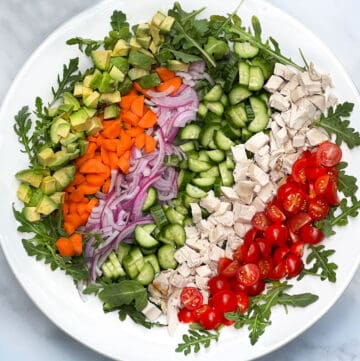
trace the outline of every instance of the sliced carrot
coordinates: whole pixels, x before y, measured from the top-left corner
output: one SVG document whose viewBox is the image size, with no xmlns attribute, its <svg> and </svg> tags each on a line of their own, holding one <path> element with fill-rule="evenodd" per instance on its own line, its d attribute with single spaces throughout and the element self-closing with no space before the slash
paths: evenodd
<svg viewBox="0 0 360 361">
<path fill-rule="evenodd" d="M 128 122 L 132 125 L 137 125 L 139 121 L 139 117 L 131 111 L 127 111 L 122 115 L 122 119 L 127 122 Z"/>
<path fill-rule="evenodd" d="M 102 161 L 95 158 L 94 158 L 86 161 L 79 169 L 80 173 L 106 173 L 108 169 L 108 167 L 101 162 Z"/>
<path fill-rule="evenodd" d="M 70 197 L 70 201 L 74 202 L 78 202 L 82 201 L 83 197 L 84 197 L 84 193 L 81 189 L 82 185 L 81 184 L 78 188 L 78 189 L 71 193 Z"/>
<path fill-rule="evenodd" d="M 140 118 L 143 116 L 144 112 L 144 96 L 142 95 L 140 96 L 138 96 L 132 103 L 130 109 L 132 112 Z"/>
<path fill-rule="evenodd" d="M 99 174 L 87 174 L 86 178 L 86 182 L 90 185 L 97 186 L 102 186 L 106 178 L 105 174 L 97 173 Z"/>
<path fill-rule="evenodd" d="M 66 202 L 65 201 L 62 205 L 62 209 L 63 215 L 67 215 L 69 212 L 69 204 Z"/>
<path fill-rule="evenodd" d="M 119 158 L 118 163 L 118 165 L 121 171 L 125 174 L 127 174 L 129 170 L 130 166 L 129 161 L 127 154 L 127 152 L 126 152 Z"/>
<path fill-rule="evenodd" d="M 69 235 L 73 234 L 77 227 L 71 222 L 69 220 L 65 220 L 64 223 L 64 228 L 68 235 Z"/>
<path fill-rule="evenodd" d="M 101 147 L 100 154 L 101 152 L 101 160 L 105 165 L 110 166 L 110 160 L 108 152 L 105 148 L 106 147 Z"/>
<path fill-rule="evenodd" d="M 59 252 L 62 257 L 72 257 L 75 253 L 75 251 L 72 243 L 68 238 L 62 237 L 56 241 L 56 246 Z"/>
<path fill-rule="evenodd" d="M 175 77 L 176 76 L 175 72 L 169 70 L 168 68 L 164 67 L 158 67 L 157 66 L 156 71 L 161 80 L 162 81 L 164 82 L 169 80 Z"/>
<path fill-rule="evenodd" d="M 109 151 L 116 151 L 119 141 L 118 139 L 105 139 L 102 144 L 102 147 Z"/>
<path fill-rule="evenodd" d="M 127 150 L 131 148 L 132 142 L 131 137 L 124 131 L 121 132 L 119 147 L 123 150 Z"/>
<path fill-rule="evenodd" d="M 86 213 L 88 213 L 88 209 L 87 208 L 88 205 L 89 204 L 81 202 L 83 203 L 78 203 L 77 206 L 77 213 L 80 215 Z"/>
<path fill-rule="evenodd" d="M 111 179 L 109 177 L 105 182 L 102 187 L 102 192 L 104 193 L 108 193 L 110 188 L 111 183 Z"/>
<path fill-rule="evenodd" d="M 138 126 L 142 127 L 143 128 L 150 128 L 154 126 L 156 124 L 157 120 L 157 116 L 153 111 L 149 109 L 145 114 L 140 120 L 138 124 Z"/>
<path fill-rule="evenodd" d="M 120 103 L 121 108 L 127 110 L 129 110 L 133 101 L 138 97 L 136 94 L 131 94 L 133 95 L 128 94 L 128 95 L 122 97 Z"/>
<path fill-rule="evenodd" d="M 142 133 L 138 135 L 137 135 L 135 139 L 135 144 L 136 148 L 141 149 L 144 147 L 145 143 L 145 135 L 146 134 Z"/>
<path fill-rule="evenodd" d="M 124 132 L 131 137 L 135 137 L 143 133 L 144 131 L 144 129 L 140 127 L 132 127 L 132 128 L 127 130 L 127 131 Z"/>
<path fill-rule="evenodd" d="M 171 87 L 173 88 L 172 92 L 170 93 L 171 95 L 176 93 L 179 89 L 182 83 L 182 79 L 179 77 L 175 77 L 173 78 L 168 80 L 162 83 L 156 87 L 156 90 L 159 92 L 163 92 L 167 90 Z"/>
<path fill-rule="evenodd" d="M 92 208 L 96 207 L 99 203 L 98 199 L 94 198 L 91 198 L 88 204 L 87 203 L 87 208 L 90 213 L 92 210 Z"/>
<path fill-rule="evenodd" d="M 109 152 L 110 165 L 111 169 L 116 169 L 118 168 L 117 164 L 118 160 L 118 157 L 116 152 Z"/>
<path fill-rule="evenodd" d="M 77 203 L 75 202 L 71 202 L 69 205 L 69 210 L 68 214 L 76 213 L 77 211 Z"/>
<path fill-rule="evenodd" d="M 145 137 L 145 152 L 148 153 L 149 153 L 155 150 L 156 146 L 156 141 L 153 137 L 146 134 Z"/>
<path fill-rule="evenodd" d="M 71 184 L 69 184 L 65 189 L 64 188 L 65 192 L 71 193 L 75 191 L 76 189 L 76 188 L 72 182 Z"/>
<path fill-rule="evenodd" d="M 82 241 L 83 239 L 82 235 L 78 233 L 75 233 L 69 237 L 69 240 L 72 244 L 74 251 L 75 255 L 79 256 L 80 255 L 82 254 L 83 249 L 83 245 Z"/>
<path fill-rule="evenodd" d="M 75 180 L 71 183 L 76 186 L 77 185 L 78 185 L 84 182 L 85 181 L 85 177 L 81 174 L 80 173 L 76 173 L 74 179 Z"/>
<path fill-rule="evenodd" d="M 99 191 L 100 187 L 101 186 L 95 185 L 91 185 L 84 183 L 78 187 L 78 191 L 84 193 L 82 194 L 90 195 L 94 194 Z"/>
<path fill-rule="evenodd" d="M 105 137 L 108 138 L 117 138 L 119 135 L 121 127 L 121 125 L 119 121 L 111 121 L 111 123 L 107 126 L 104 127 L 104 129 L 101 134 Z M 104 123 L 106 123 L 105 121 Z"/>
</svg>

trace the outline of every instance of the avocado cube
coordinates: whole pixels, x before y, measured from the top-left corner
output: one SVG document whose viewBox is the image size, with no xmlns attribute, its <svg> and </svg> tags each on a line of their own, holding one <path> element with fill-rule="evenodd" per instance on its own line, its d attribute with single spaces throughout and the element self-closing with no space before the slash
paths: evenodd
<svg viewBox="0 0 360 361">
<path fill-rule="evenodd" d="M 144 37 L 139 37 L 137 38 L 137 42 L 144 48 L 148 49 L 150 45 L 152 40 L 151 36 L 142 36 Z"/>
<path fill-rule="evenodd" d="M 162 12 L 158 11 L 153 17 L 151 21 L 151 24 L 159 28 L 164 20 L 165 20 L 166 16 Z"/>
<path fill-rule="evenodd" d="M 112 52 L 112 56 L 128 56 L 129 51 L 130 49 L 130 45 L 125 40 L 121 39 L 117 41 Z"/>
<path fill-rule="evenodd" d="M 78 149 L 77 148 L 74 152 L 68 153 L 69 159 L 70 160 L 72 160 L 78 158 L 80 154 L 80 150 Z"/>
<path fill-rule="evenodd" d="M 89 122 L 89 127 L 87 131 L 87 135 L 94 135 L 98 133 L 103 127 L 100 118 L 96 117 L 92 117 Z M 84 152 L 83 153 L 80 147 L 80 153 L 83 154 Z"/>
<path fill-rule="evenodd" d="M 132 49 L 130 52 L 128 62 L 129 60 L 129 64 L 142 69 L 150 71 L 153 60 L 153 57 L 148 55 L 143 52 L 135 50 Z"/>
<path fill-rule="evenodd" d="M 98 88 L 101 93 L 105 93 L 112 92 L 115 90 L 114 81 L 110 76 L 108 72 L 104 72 L 103 74 L 101 83 Z"/>
<path fill-rule="evenodd" d="M 31 189 L 30 185 L 23 183 L 22 182 L 19 186 L 16 194 L 17 194 L 18 199 L 25 203 L 27 203 L 30 201 L 32 193 L 32 189 Z"/>
<path fill-rule="evenodd" d="M 93 76 L 93 74 L 89 74 L 85 76 L 83 80 L 83 87 L 87 87 L 90 88 L 90 84 L 92 80 Z"/>
<path fill-rule="evenodd" d="M 108 69 L 110 63 L 110 59 L 112 52 L 111 50 L 95 50 L 91 52 L 91 56 L 96 67 L 100 70 L 104 71 Z"/>
<path fill-rule="evenodd" d="M 50 196 L 51 199 L 58 205 L 60 205 L 64 203 L 65 197 L 65 192 L 56 192 L 51 195 Z"/>
<path fill-rule="evenodd" d="M 75 174 L 71 175 L 71 173 L 68 167 L 74 167 L 75 170 L 75 167 L 73 166 L 69 166 L 56 170 L 58 171 L 54 172 L 53 177 L 55 179 L 56 183 L 56 187 L 57 191 L 61 191 L 68 185 L 73 181 L 74 175 Z"/>
<path fill-rule="evenodd" d="M 83 86 L 82 93 L 82 98 L 84 99 L 90 95 L 92 94 L 93 90 L 92 88 Z"/>
<path fill-rule="evenodd" d="M 189 65 L 181 62 L 177 60 L 168 60 L 168 66 L 169 70 L 174 71 L 188 71 Z"/>
<path fill-rule="evenodd" d="M 148 23 L 143 23 L 138 25 L 135 32 L 137 38 L 138 37 L 142 37 L 150 35 L 150 27 Z"/>
<path fill-rule="evenodd" d="M 31 197 L 28 203 L 27 202 L 27 206 L 34 207 L 36 207 L 43 195 L 43 193 L 38 187 L 37 189 L 33 189 L 32 192 Z"/>
<path fill-rule="evenodd" d="M 107 106 L 104 111 L 104 118 L 105 120 L 115 118 L 117 118 L 119 114 L 120 110 L 119 106 L 117 104 L 113 104 L 108 106 Z"/>
<path fill-rule="evenodd" d="M 42 165 L 46 165 L 52 161 L 54 157 L 54 152 L 52 148 L 47 147 L 40 151 L 37 156 L 39 161 Z"/>
<path fill-rule="evenodd" d="M 111 70 L 109 74 L 111 78 L 119 82 L 120 82 L 124 81 L 125 77 L 125 74 L 119 69 L 115 66 L 112 66 Z"/>
<path fill-rule="evenodd" d="M 70 125 L 67 121 L 66 123 L 59 124 L 57 131 L 57 135 L 61 137 L 61 138 L 65 138 L 69 135 L 70 131 Z"/>
<path fill-rule="evenodd" d="M 41 218 L 40 213 L 37 212 L 36 207 L 24 207 L 22 211 L 23 214 L 27 221 L 28 220 L 30 222 L 35 222 L 40 220 Z"/>
<path fill-rule="evenodd" d="M 90 81 L 89 86 L 90 88 L 95 89 L 99 87 L 101 83 L 102 79 L 102 73 L 97 69 L 95 69 L 95 70 Z"/>
<path fill-rule="evenodd" d="M 140 50 L 142 47 L 140 43 L 138 42 L 136 37 L 132 37 L 130 40 L 130 46 L 131 50 Z"/>
<path fill-rule="evenodd" d="M 69 153 L 75 152 L 78 148 L 78 144 L 74 142 L 75 143 L 71 143 L 66 147 L 67 148 L 63 150 L 65 150 Z"/>
<path fill-rule="evenodd" d="M 152 24 L 150 26 L 150 34 L 153 40 L 154 45 L 158 46 L 161 42 L 160 31 L 159 27 L 157 27 Z"/>
<path fill-rule="evenodd" d="M 156 54 L 158 50 L 159 46 L 160 45 L 155 45 L 154 41 L 152 41 L 149 47 L 149 50 L 154 54 Z"/>
<path fill-rule="evenodd" d="M 94 117 L 97 111 L 97 110 L 93 108 L 83 107 L 83 108 L 87 113 L 89 118 Z"/>
<path fill-rule="evenodd" d="M 125 74 L 128 72 L 129 68 L 129 66 L 127 58 L 120 56 L 112 56 L 110 62 L 110 67 L 115 66 L 121 71 Z"/>
<path fill-rule="evenodd" d="M 58 206 L 49 196 L 45 195 L 44 194 L 40 201 L 36 207 L 36 212 L 37 212 L 44 215 L 48 215 L 58 208 Z"/>
<path fill-rule="evenodd" d="M 96 91 L 93 92 L 93 93 L 86 97 L 83 101 L 85 106 L 91 108 L 97 108 L 98 103 L 100 98 L 100 93 Z"/>
<path fill-rule="evenodd" d="M 57 144 L 60 140 L 61 137 L 64 138 L 69 134 L 70 128 L 69 122 L 62 118 L 56 118 L 58 119 L 54 120 L 50 128 L 50 137 L 53 144 Z"/>
<path fill-rule="evenodd" d="M 80 156 L 84 155 L 86 152 L 88 148 L 88 141 L 84 140 L 79 140 L 79 144 L 78 142 L 80 152 Z M 95 134 L 93 133 L 89 134 L 91 135 Z"/>
<path fill-rule="evenodd" d="M 82 131 L 87 129 L 88 125 L 88 120 L 89 118 L 87 112 L 82 108 L 76 112 L 72 114 L 71 114 L 70 118 L 71 128 L 77 131 Z"/>
<path fill-rule="evenodd" d="M 109 104 L 119 103 L 121 100 L 121 96 L 119 91 L 114 91 L 116 92 L 109 93 L 105 93 L 101 94 L 100 98 L 100 102 L 102 103 Z"/>
<path fill-rule="evenodd" d="M 162 22 L 160 26 L 160 33 L 162 34 L 166 34 L 170 33 L 172 27 L 176 19 L 170 16 L 166 16 L 164 20 Z"/>
<path fill-rule="evenodd" d="M 142 69 L 134 67 L 135 68 L 131 68 L 128 73 L 129 78 L 133 81 L 142 77 L 149 74 L 149 71 L 147 70 Z"/>
<path fill-rule="evenodd" d="M 29 184 L 34 187 L 37 188 L 40 186 L 43 176 L 42 172 L 39 170 L 27 169 L 19 171 L 15 175 L 16 179 L 27 184 Z"/>
<path fill-rule="evenodd" d="M 54 194 L 52 193 L 56 192 L 56 183 L 55 179 L 51 176 L 46 176 L 48 177 L 44 177 L 41 183 L 40 188 L 43 193 L 47 195 Z"/>
<path fill-rule="evenodd" d="M 83 93 L 83 84 L 79 82 L 76 82 L 74 86 L 73 96 L 74 95 L 76 97 L 82 97 Z"/>
<path fill-rule="evenodd" d="M 122 97 L 126 95 L 130 92 L 133 87 L 133 83 L 130 79 L 129 77 L 125 77 L 125 79 L 120 85 L 119 83 L 118 89 Z"/>
<path fill-rule="evenodd" d="M 154 73 L 149 74 L 142 77 L 138 79 L 138 83 L 139 83 L 141 87 L 145 89 L 150 88 L 157 86 L 161 83 L 161 81 L 157 73 L 154 72 Z"/>
<path fill-rule="evenodd" d="M 78 140 L 79 138 L 76 134 L 70 133 L 68 136 L 60 140 L 60 143 L 65 146 L 67 146 L 72 143 Z"/>
<path fill-rule="evenodd" d="M 61 104 L 58 108 L 57 113 L 59 116 L 64 118 L 68 119 L 69 116 L 72 112 L 74 108 L 73 105 L 67 104 Z"/>
<path fill-rule="evenodd" d="M 54 158 L 48 165 L 50 169 L 56 169 L 66 164 L 70 159 L 70 158 L 67 152 L 62 150 L 61 151 L 57 151 L 54 156 Z"/>
<path fill-rule="evenodd" d="M 73 110 L 77 111 L 80 107 L 80 104 L 78 100 L 75 97 L 75 96 L 68 92 L 65 92 L 63 96 L 64 104 L 72 105 L 73 106 Z"/>
</svg>

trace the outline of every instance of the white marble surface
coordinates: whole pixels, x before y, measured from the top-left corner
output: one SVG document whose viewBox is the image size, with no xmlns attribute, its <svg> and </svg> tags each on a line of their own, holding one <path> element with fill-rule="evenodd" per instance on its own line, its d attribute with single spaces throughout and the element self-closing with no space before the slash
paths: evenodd
<svg viewBox="0 0 360 361">
<path fill-rule="evenodd" d="M 34 305 L 22 289 L 12 274 L 0 249 L 0 361 L 17 361 L 45 360 L 60 361 L 66 360 L 93 361 L 106 360 L 106 358 L 93 352 L 70 338 L 50 322 Z M 0 0 L 0 42 L 1 46 L 0 69 L 0 103 L 19 69 L 33 51 L 58 25 L 83 9 L 99 1 L 93 0 Z M 288 345 L 260 360 L 262 361 L 299 361 L 303 360 L 314 361 L 350 361 L 360 360 L 360 269 L 344 294 L 334 307 L 312 328 Z M 357 86 L 360 87 L 360 32 L 358 26 L 358 15 L 360 11 L 360 3 L 356 0 L 304 0 L 300 1 L 278 0 L 270 1 L 301 21 L 320 37 L 332 49 L 342 62 Z"/>
</svg>

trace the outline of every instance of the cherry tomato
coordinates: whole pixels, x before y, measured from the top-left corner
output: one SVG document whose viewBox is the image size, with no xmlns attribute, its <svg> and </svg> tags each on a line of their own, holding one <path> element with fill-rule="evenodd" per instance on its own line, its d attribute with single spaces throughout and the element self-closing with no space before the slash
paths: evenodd
<svg viewBox="0 0 360 361">
<path fill-rule="evenodd" d="M 291 232 L 297 233 L 303 226 L 312 222 L 312 219 L 307 213 L 301 212 L 295 215 L 290 218 L 287 224 Z"/>
<path fill-rule="evenodd" d="M 237 260 L 233 260 L 222 272 L 221 275 L 222 275 L 227 278 L 230 278 L 235 276 L 239 267 L 239 263 Z"/>
<path fill-rule="evenodd" d="M 297 213 L 305 208 L 306 208 L 306 199 L 307 197 L 305 193 L 299 189 L 295 190 L 297 191 L 287 192 L 286 194 L 283 201 L 283 206 L 286 211 L 292 214 L 296 214 Z"/>
<path fill-rule="evenodd" d="M 232 259 L 224 257 L 220 257 L 218 260 L 218 272 L 221 274 L 224 269 L 228 266 L 229 266 L 232 261 Z"/>
<path fill-rule="evenodd" d="M 239 309 L 240 313 L 244 314 L 248 308 L 250 304 L 249 298 L 248 297 L 246 293 L 241 291 L 237 291 L 239 292 L 235 292 L 235 294 L 237 301 L 237 305 Z"/>
<path fill-rule="evenodd" d="M 180 322 L 187 323 L 192 323 L 197 321 L 197 318 L 193 311 L 191 311 L 185 308 L 182 308 L 178 313 L 178 318 Z"/>
<path fill-rule="evenodd" d="M 236 274 L 237 279 L 239 283 L 247 287 L 254 285 L 259 279 L 260 277 L 260 272 L 259 268 L 256 264 L 250 263 L 239 267 L 239 268 Z"/>
<path fill-rule="evenodd" d="M 295 242 L 301 241 L 301 238 L 299 234 L 294 232 L 292 232 L 289 228 L 289 237 L 292 243 L 297 243 Z"/>
<path fill-rule="evenodd" d="M 271 223 L 267 216 L 266 216 L 265 212 L 261 211 L 263 212 L 256 212 L 251 221 L 252 226 L 257 230 L 262 231 L 264 231 Z"/>
<path fill-rule="evenodd" d="M 214 294 L 213 299 L 213 305 L 216 310 L 222 313 L 231 312 L 232 312 L 236 311 L 237 307 L 237 300 L 234 292 L 233 292 L 229 290 L 223 290 Z"/>
<path fill-rule="evenodd" d="M 304 248 L 304 241 L 298 241 L 294 243 L 293 243 L 290 248 L 290 252 L 298 256 L 298 257 L 302 257 L 303 256 Z"/>
<path fill-rule="evenodd" d="M 223 276 L 222 275 L 218 275 L 209 279 L 208 284 L 209 290 L 211 294 L 214 294 L 220 291 L 225 290 L 229 290 L 230 288 L 230 284 L 228 280 Z"/>
<path fill-rule="evenodd" d="M 299 188 L 296 184 L 292 183 L 286 183 L 282 185 L 281 185 L 279 189 L 278 190 L 278 196 L 277 196 L 280 202 L 283 202 L 286 197 L 289 193 L 293 193 L 298 191 L 299 189 Z"/>
<path fill-rule="evenodd" d="M 306 177 L 309 181 L 313 181 L 317 179 L 319 177 L 323 175 L 327 174 L 328 171 L 327 168 L 321 167 L 308 167 L 305 169 L 305 173 Z"/>
<path fill-rule="evenodd" d="M 317 195 L 315 191 L 315 187 L 314 183 L 308 183 L 307 191 L 308 195 L 309 200 L 310 199 L 312 199 L 316 198 Z"/>
<path fill-rule="evenodd" d="M 204 311 L 199 317 L 199 322 L 200 324 L 203 328 L 208 330 L 215 329 L 220 325 L 222 321 L 222 317 L 220 313 L 213 308 L 209 308 Z"/>
<path fill-rule="evenodd" d="M 305 171 L 306 167 L 308 164 L 308 160 L 304 157 L 301 156 L 300 158 L 295 161 L 292 167 L 292 176 L 295 182 L 302 184 L 305 184 L 306 182 L 306 175 Z"/>
<path fill-rule="evenodd" d="M 320 242 L 324 239 L 324 235 L 322 231 L 317 228 L 310 225 L 307 225 L 302 228 L 300 233 L 301 237 L 305 243 L 312 244 L 316 244 Z"/>
<path fill-rule="evenodd" d="M 286 265 L 284 260 L 283 260 L 272 269 L 269 275 L 269 278 L 273 280 L 279 280 L 286 276 Z"/>
<path fill-rule="evenodd" d="M 268 239 L 262 238 L 256 238 L 255 242 L 258 244 L 262 258 L 269 258 L 271 255 L 272 247 L 271 243 Z"/>
<path fill-rule="evenodd" d="M 196 319 L 196 321 L 198 321 L 200 316 L 204 313 L 208 311 L 212 307 L 208 304 L 205 304 L 203 305 L 199 308 L 193 311 L 193 313 Z M 209 303 L 211 302 L 211 299 L 209 299 Z"/>
<path fill-rule="evenodd" d="M 313 199 L 309 201 L 308 212 L 310 217 L 314 220 L 320 220 L 326 217 L 329 211 L 329 206 L 327 202 L 325 200 L 321 199 Z"/>
<path fill-rule="evenodd" d="M 251 296 L 256 296 L 263 292 L 265 288 L 265 284 L 264 280 L 259 279 L 253 286 L 248 287 L 248 295 Z"/>
<path fill-rule="evenodd" d="M 271 259 L 260 259 L 258 263 L 257 262 L 260 272 L 260 279 L 266 279 L 269 275 L 271 271 L 273 266 L 272 261 Z"/>
<path fill-rule="evenodd" d="M 238 246 L 233 255 L 234 260 L 238 261 L 240 265 L 243 261 L 244 263 L 248 252 L 249 246 L 254 241 L 250 241 L 248 242 L 244 242 L 242 245 Z"/>
<path fill-rule="evenodd" d="M 274 263 L 274 265 L 276 265 L 282 262 L 290 251 L 290 250 L 288 247 L 284 246 L 280 247 L 278 247 L 276 248 L 272 257 L 272 259 Z"/>
<path fill-rule="evenodd" d="M 286 265 L 286 269 L 288 277 L 294 277 L 298 275 L 302 271 L 303 267 L 303 263 L 301 259 L 297 255 L 290 253 L 289 253 L 286 258 L 286 262 L 285 260 Z"/>
<path fill-rule="evenodd" d="M 184 287 L 180 295 L 180 298 L 182 303 L 185 308 L 191 311 L 196 309 L 202 306 L 203 304 L 203 297 L 201 293 L 197 288 L 193 287 Z"/>
<path fill-rule="evenodd" d="M 333 167 L 329 168 L 327 173 L 330 177 L 330 181 L 333 182 L 337 185 L 338 185 L 338 181 L 339 173 L 338 169 L 336 167 Z"/>
<path fill-rule="evenodd" d="M 268 227 L 267 227 L 264 233 L 265 237 L 265 239 L 269 240 L 273 245 L 277 245 L 281 246 L 285 244 L 288 238 L 289 234 L 288 229 L 285 225 L 281 224 L 274 224 Z"/>
<path fill-rule="evenodd" d="M 237 277 L 232 277 L 234 278 L 229 279 L 230 283 L 230 288 L 233 292 L 237 292 L 241 291 L 247 293 L 247 287 L 243 285 L 238 282 Z"/>
<path fill-rule="evenodd" d="M 320 196 L 324 195 L 327 190 L 327 188 L 329 184 L 330 176 L 329 177 L 328 173 L 317 178 L 315 182 L 315 193 L 319 196 Z"/>
<path fill-rule="evenodd" d="M 269 203 L 266 208 L 266 214 L 270 220 L 274 223 L 282 223 L 286 220 L 286 216 L 285 215 L 277 205 L 273 203 Z"/>
<path fill-rule="evenodd" d="M 251 242 L 248 247 L 247 253 L 245 256 L 245 262 L 248 263 L 257 263 L 260 258 L 260 249 L 259 245 L 255 242 Z"/>
<path fill-rule="evenodd" d="M 316 156 L 318 163 L 318 164 L 322 165 L 326 167 L 333 167 L 337 165 L 340 161 L 342 157 L 342 153 L 341 148 L 337 145 L 329 141 L 325 141 L 319 145 L 316 151 Z"/>
<path fill-rule="evenodd" d="M 253 241 L 254 241 L 257 236 L 259 232 L 255 228 L 252 228 L 248 231 L 247 231 L 244 237 L 244 243 L 247 244 Z"/>
<path fill-rule="evenodd" d="M 337 190 L 337 183 L 331 180 L 328 185 L 325 194 L 325 198 L 329 205 L 333 206 L 337 206 L 340 202 Z"/>
</svg>

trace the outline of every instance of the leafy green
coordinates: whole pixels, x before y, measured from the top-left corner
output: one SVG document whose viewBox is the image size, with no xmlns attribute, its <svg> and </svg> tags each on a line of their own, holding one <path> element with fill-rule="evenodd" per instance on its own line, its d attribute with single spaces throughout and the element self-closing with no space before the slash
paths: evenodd
<svg viewBox="0 0 360 361">
<path fill-rule="evenodd" d="M 90 283 L 82 292 L 83 294 L 88 295 L 92 294 L 96 295 L 103 289 L 103 285 L 95 283 Z"/>
<path fill-rule="evenodd" d="M 99 294 L 100 299 L 105 303 L 111 308 L 115 308 L 120 307 L 124 305 L 128 305 L 134 302 L 136 310 L 140 311 L 146 307 L 147 303 L 147 294 L 146 290 L 143 285 L 139 282 L 135 280 L 123 280 L 118 283 L 106 285 L 103 289 Z"/>
<path fill-rule="evenodd" d="M 29 111 L 29 106 L 25 106 L 20 109 L 18 113 L 15 117 L 14 131 L 18 135 L 18 139 L 19 143 L 23 145 L 25 149 L 21 149 L 21 152 L 27 153 L 31 163 L 35 156 L 32 150 L 30 131 L 31 130 L 32 122 L 30 117 L 31 113 Z"/>
<path fill-rule="evenodd" d="M 217 330 L 213 333 L 203 329 L 199 330 L 192 330 L 190 329 L 188 334 L 183 335 L 183 343 L 179 343 L 175 351 L 178 352 L 183 352 L 185 356 L 191 353 L 192 349 L 196 353 L 200 352 L 201 346 L 208 348 L 212 341 L 218 341 L 219 337 L 219 331 Z"/>
<path fill-rule="evenodd" d="M 305 307 L 315 302 L 319 299 L 319 296 L 309 293 L 305 293 L 293 295 L 290 295 L 286 293 L 282 293 L 278 298 L 278 304 L 283 305 L 295 307 Z"/>
<path fill-rule="evenodd" d="M 91 52 L 97 49 L 101 46 L 102 46 L 104 42 L 100 40 L 97 40 L 87 39 L 79 37 L 75 37 L 68 40 L 67 40 L 66 44 L 69 45 L 78 45 L 79 50 L 83 52 L 88 56 L 91 56 Z"/>
<path fill-rule="evenodd" d="M 124 321 L 128 315 L 135 323 L 136 323 L 148 329 L 150 329 L 154 327 L 166 327 L 166 325 L 158 322 L 151 322 L 147 320 L 145 315 L 140 311 L 136 309 L 137 308 L 132 305 L 124 305 L 120 307 L 119 316 L 119 320 Z"/>
<path fill-rule="evenodd" d="M 358 187 L 356 183 L 356 177 L 352 176 L 346 174 L 344 170 L 348 165 L 348 163 L 346 162 L 340 162 L 337 166 L 338 172 L 339 170 L 338 177 L 338 190 L 342 192 L 346 197 L 351 197 L 355 195 L 358 189 Z"/>
<path fill-rule="evenodd" d="M 332 106 L 328 110 L 327 115 L 321 114 L 320 119 L 314 123 L 315 126 L 322 127 L 330 136 L 335 135 L 336 137 L 336 144 L 341 145 L 343 142 L 347 144 L 350 149 L 360 145 L 360 134 L 353 128 L 349 127 L 350 121 L 348 120 L 343 120 L 344 117 L 349 117 L 353 109 L 354 105 L 353 103 L 345 102 L 336 106 L 335 111 Z"/>
<path fill-rule="evenodd" d="M 119 10 L 115 10 L 111 17 L 111 25 L 112 29 L 109 33 L 107 37 L 104 38 L 104 45 L 105 49 L 113 49 L 118 40 L 123 39 L 129 42 L 130 36 L 131 38 L 130 26 L 127 20 L 126 14 Z"/>
</svg>

